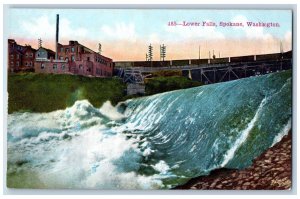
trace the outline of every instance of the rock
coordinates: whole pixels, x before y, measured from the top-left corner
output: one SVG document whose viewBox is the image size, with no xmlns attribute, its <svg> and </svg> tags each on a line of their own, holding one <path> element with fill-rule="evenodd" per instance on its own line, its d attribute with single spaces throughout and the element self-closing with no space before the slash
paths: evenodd
<svg viewBox="0 0 300 199">
<path fill-rule="evenodd" d="M 249 182 L 246 182 L 242 185 L 247 186 L 248 186 L 252 183 Z"/>
<path fill-rule="evenodd" d="M 222 187 L 221 183 L 220 185 L 217 185 L 216 188 L 221 189 Z"/>
<path fill-rule="evenodd" d="M 291 133 L 289 133 L 288 136 L 284 136 L 282 140 L 264 153 L 258 157 L 253 161 L 253 165 L 245 169 L 241 170 L 223 170 L 221 169 L 213 174 L 208 176 L 202 176 L 193 180 L 194 182 L 190 181 L 185 185 L 178 187 L 185 189 L 195 189 L 195 184 L 199 185 L 197 189 L 214 189 L 247 190 L 266 190 L 270 189 L 275 190 L 290 189 L 292 185 L 291 178 L 292 177 L 291 170 Z"/>
</svg>

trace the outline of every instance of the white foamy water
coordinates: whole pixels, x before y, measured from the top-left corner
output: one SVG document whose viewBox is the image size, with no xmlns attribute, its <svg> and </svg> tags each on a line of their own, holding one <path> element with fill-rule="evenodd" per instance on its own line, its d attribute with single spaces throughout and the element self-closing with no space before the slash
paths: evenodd
<svg viewBox="0 0 300 199">
<path fill-rule="evenodd" d="M 288 133 L 291 128 L 291 118 L 285 126 L 284 126 L 279 134 L 275 136 L 273 141 L 272 146 L 273 146 L 280 141 L 281 141 L 281 140 L 284 136 L 288 134 Z"/>
<path fill-rule="evenodd" d="M 10 136 L 8 144 L 8 149 L 9 163 L 14 164 L 18 162 L 27 162 L 17 169 L 22 171 L 34 170 L 41 182 L 48 188 L 53 188 L 58 187 L 62 188 L 117 189 L 155 189 L 162 188 L 163 184 L 159 178 L 159 174 L 148 177 L 138 174 L 141 158 L 150 154 L 151 150 L 149 147 L 143 152 L 139 149 L 138 144 L 139 140 L 134 138 L 128 139 L 125 134 L 114 132 L 103 125 L 103 118 L 99 117 L 100 112 L 113 119 L 117 119 L 125 117 L 118 113 L 109 103 L 105 103 L 103 107 L 98 111 L 91 106 L 87 101 L 80 101 L 64 111 L 57 111 L 45 114 L 33 114 L 27 113 L 10 115 L 8 119 L 9 132 Z M 10 170 L 16 170 L 13 166 Z"/>
</svg>

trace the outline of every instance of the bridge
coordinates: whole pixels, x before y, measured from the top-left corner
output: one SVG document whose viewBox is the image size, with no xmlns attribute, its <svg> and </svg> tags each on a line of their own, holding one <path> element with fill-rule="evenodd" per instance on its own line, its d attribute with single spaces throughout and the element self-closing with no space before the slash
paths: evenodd
<svg viewBox="0 0 300 199">
<path fill-rule="evenodd" d="M 290 69 L 292 68 L 292 59 L 283 59 L 285 60 L 261 61 L 249 62 L 233 63 L 229 63 L 218 65 L 212 65 L 209 67 L 201 67 L 185 69 L 182 69 L 183 76 L 187 77 L 194 80 L 199 81 L 205 84 L 209 84 L 228 81 L 244 78 L 252 76 L 257 76 Z"/>
<path fill-rule="evenodd" d="M 121 68 L 120 68 L 118 69 L 117 70 L 117 76 L 123 79 L 123 82 L 126 83 L 139 84 L 144 83 L 144 78 L 140 69 L 132 68 L 125 69 Z"/>
<path fill-rule="evenodd" d="M 182 75 L 193 80 L 199 81 L 205 84 L 209 84 L 228 81 L 253 76 L 257 76 L 279 71 L 291 69 L 292 67 L 292 59 L 280 59 L 278 60 L 257 61 L 226 63 L 207 64 L 195 65 L 172 66 L 164 67 L 133 67 L 124 69 L 120 68 L 117 69 L 119 77 L 123 78 L 123 82 L 130 83 L 142 83 L 144 78 L 144 74 L 148 74 L 154 72 L 167 70 L 171 70 L 182 71 Z"/>
</svg>

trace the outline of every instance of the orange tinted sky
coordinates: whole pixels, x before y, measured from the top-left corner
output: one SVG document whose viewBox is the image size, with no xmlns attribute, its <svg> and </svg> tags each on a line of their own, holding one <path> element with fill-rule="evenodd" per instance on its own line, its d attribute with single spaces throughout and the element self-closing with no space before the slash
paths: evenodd
<svg viewBox="0 0 300 199">
<path fill-rule="evenodd" d="M 237 40 L 229 39 L 219 39 L 214 41 L 210 40 L 202 42 L 188 41 L 180 43 L 164 43 L 167 47 L 167 55 L 166 60 L 183 59 L 197 59 L 199 56 L 199 45 L 200 47 L 200 54 L 201 58 L 208 58 L 210 50 L 212 56 L 213 50 L 217 58 L 219 56 L 219 52 L 221 57 L 256 54 L 273 53 L 280 52 L 280 40 L 272 39 L 235 39 Z M 149 44 L 144 43 L 141 41 L 134 42 L 126 41 L 118 41 L 114 42 L 102 42 L 103 55 L 113 58 L 116 61 L 139 60 L 144 60 L 147 52 L 147 47 Z M 16 38 L 17 42 L 24 45 L 29 44 L 36 48 L 37 48 L 37 41 L 30 39 Z M 98 46 L 97 41 L 87 40 L 83 41 L 79 40 L 80 43 L 96 51 Z M 154 60 L 160 60 L 159 51 L 160 43 L 152 43 L 154 50 Z M 43 40 L 43 46 L 55 50 L 55 44 L 54 40 Z M 284 51 L 291 50 L 291 40 L 282 41 Z M 59 41 L 64 44 L 68 44 L 68 40 Z"/>
<path fill-rule="evenodd" d="M 42 38 L 43 42 L 43 46 L 55 50 L 55 26 L 56 14 L 60 14 L 60 43 L 67 44 L 69 40 L 77 40 L 82 44 L 96 51 L 98 47 L 98 42 L 102 44 L 102 53 L 116 61 L 139 60 L 145 60 L 148 45 L 151 43 L 154 48 L 154 60 L 159 60 L 159 46 L 164 43 L 167 47 L 167 54 L 166 59 L 197 59 L 199 56 L 199 46 L 201 46 L 201 58 L 208 58 L 209 51 L 218 57 L 220 52 L 221 57 L 255 54 L 274 53 L 279 52 L 281 40 L 284 52 L 292 49 L 292 37 L 291 12 L 287 10 L 183 10 L 109 10 L 90 9 L 86 10 L 66 9 L 12 9 L 8 15 L 9 37 L 16 40 L 19 44 L 29 44 L 37 49 L 38 38 Z M 168 25 L 169 22 L 174 20 L 180 22 L 184 21 L 215 22 L 217 26 L 209 27 L 187 27 L 179 26 L 173 27 Z M 249 27 L 246 25 L 248 21 L 259 22 L 268 22 L 277 23 L 281 26 L 272 28 L 254 27 Z M 228 27 L 224 28 L 219 26 L 220 21 L 244 23 L 244 27 Z"/>
</svg>

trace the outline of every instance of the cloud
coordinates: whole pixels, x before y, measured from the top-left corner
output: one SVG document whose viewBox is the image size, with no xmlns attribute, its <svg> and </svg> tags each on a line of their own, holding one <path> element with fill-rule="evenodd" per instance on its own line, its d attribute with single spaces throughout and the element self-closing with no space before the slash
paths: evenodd
<svg viewBox="0 0 300 199">
<path fill-rule="evenodd" d="M 286 51 L 291 50 L 292 48 L 292 33 L 291 31 L 287 31 L 284 36 L 284 40 L 282 42 L 283 46 L 283 50 Z"/>
<path fill-rule="evenodd" d="M 116 23 L 113 25 L 104 25 L 100 28 L 100 32 L 105 34 L 105 38 L 113 40 L 125 40 L 129 41 L 134 42 L 137 40 L 137 35 L 135 27 L 135 24 L 131 23 L 128 24 L 123 22 L 119 22 L 121 23 Z"/>
<path fill-rule="evenodd" d="M 291 31 L 287 31 L 285 34 L 284 38 L 286 42 L 290 42 L 291 44 L 292 40 L 292 32 Z"/>
<path fill-rule="evenodd" d="M 55 37 L 56 24 L 53 22 L 51 23 L 48 16 L 42 16 L 37 18 L 27 19 L 23 21 L 21 21 L 21 27 L 27 36 L 30 37 L 34 38 L 51 39 Z M 73 27 L 68 19 L 64 18 L 61 18 L 60 21 L 59 27 L 59 31 L 60 39 L 65 40 L 70 40 L 75 39 L 73 40 L 83 39 L 87 36 L 88 30 L 82 27 Z"/>
<path fill-rule="evenodd" d="M 41 17 L 34 19 L 21 21 L 21 27 L 24 32 L 25 30 L 26 35 L 33 37 L 39 38 L 48 39 L 50 35 L 49 32 L 55 31 L 54 26 L 55 25 L 51 25 L 47 16 L 41 16 Z"/>
<path fill-rule="evenodd" d="M 147 42 L 148 43 L 160 43 L 161 41 L 159 35 L 156 33 L 151 33 L 148 38 L 147 40 L 146 38 Z"/>
</svg>

